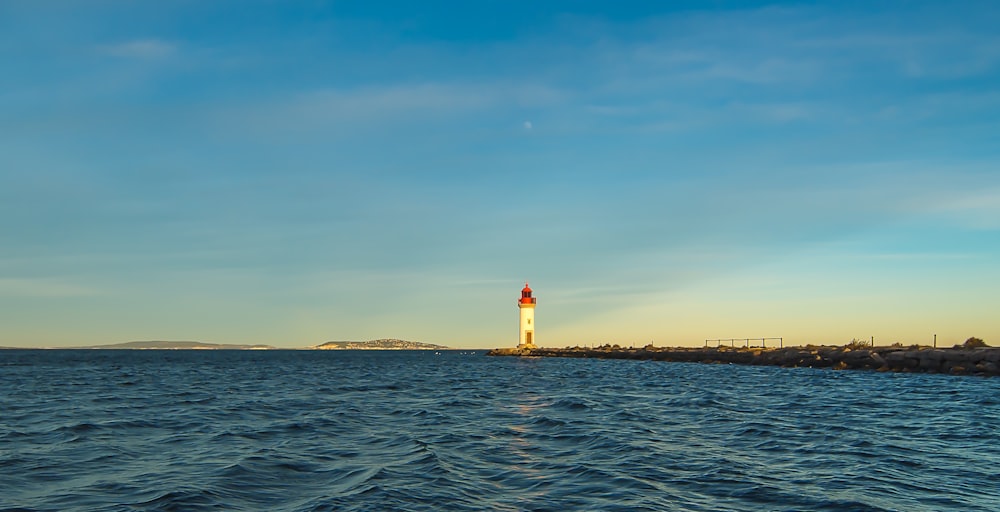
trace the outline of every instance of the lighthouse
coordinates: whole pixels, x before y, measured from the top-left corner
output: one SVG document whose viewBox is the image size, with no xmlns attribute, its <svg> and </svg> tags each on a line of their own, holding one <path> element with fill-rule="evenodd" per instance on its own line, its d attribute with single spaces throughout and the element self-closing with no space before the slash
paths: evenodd
<svg viewBox="0 0 1000 512">
<path fill-rule="evenodd" d="M 527 282 L 521 292 L 521 297 L 518 301 L 519 315 L 519 339 L 518 348 L 535 348 L 534 323 L 534 312 L 536 305 L 536 298 L 532 298 L 532 291 Z"/>
</svg>

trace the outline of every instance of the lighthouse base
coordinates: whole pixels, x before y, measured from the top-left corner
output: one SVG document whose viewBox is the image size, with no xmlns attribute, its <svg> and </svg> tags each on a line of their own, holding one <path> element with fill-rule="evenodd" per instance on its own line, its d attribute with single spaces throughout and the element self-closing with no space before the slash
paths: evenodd
<svg viewBox="0 0 1000 512">
<path fill-rule="evenodd" d="M 526 330 L 522 332 L 521 339 L 518 345 L 518 349 L 525 349 L 536 348 L 536 347 L 533 341 L 533 330 Z"/>
</svg>

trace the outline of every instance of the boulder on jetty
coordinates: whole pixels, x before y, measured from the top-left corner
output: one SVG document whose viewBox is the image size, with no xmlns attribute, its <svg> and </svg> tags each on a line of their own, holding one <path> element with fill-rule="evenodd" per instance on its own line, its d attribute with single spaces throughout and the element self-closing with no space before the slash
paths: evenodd
<svg viewBox="0 0 1000 512">
<path fill-rule="evenodd" d="M 547 357 L 654 360 L 661 361 L 780 366 L 785 367 L 807 367 L 904 372 L 914 372 L 1000 376 L 1000 348 L 985 347 L 967 348 L 961 345 L 947 349 L 913 346 L 908 348 L 900 347 L 813 346 L 778 348 L 710 347 L 688 348 L 660 348 L 649 346 L 641 348 L 624 348 L 608 345 L 594 348 L 504 348 L 491 350 L 487 355 L 494 356 Z"/>
</svg>

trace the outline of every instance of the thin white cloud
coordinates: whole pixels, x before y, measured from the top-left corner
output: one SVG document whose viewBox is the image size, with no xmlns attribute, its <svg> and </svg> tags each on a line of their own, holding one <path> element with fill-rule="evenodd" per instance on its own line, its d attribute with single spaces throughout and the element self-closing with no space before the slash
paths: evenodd
<svg viewBox="0 0 1000 512">
<path fill-rule="evenodd" d="M 0 278 L 0 297 L 64 298 L 83 297 L 97 295 L 98 291 L 92 288 L 52 278 Z"/>
<path fill-rule="evenodd" d="M 879 60 L 895 64 L 897 70 L 909 78 L 942 78 L 957 79 L 981 74 L 995 68 L 1000 61 L 1000 38 L 992 33 L 977 33 L 965 31 L 931 29 L 920 34 L 904 33 L 896 34 L 886 33 L 878 27 L 864 30 L 849 31 L 845 30 L 798 41 L 798 45 L 811 51 L 835 55 L 856 55 L 868 60 Z"/>
<path fill-rule="evenodd" d="M 782 123 L 809 119 L 815 117 L 820 109 L 818 105 L 812 105 L 805 103 L 782 103 L 741 104 L 732 105 L 728 110 L 733 111 L 739 114 L 745 114 L 753 119 L 767 122 Z"/>
<path fill-rule="evenodd" d="M 1000 187 L 953 196 L 942 200 L 936 204 L 932 203 L 931 210 L 937 212 L 953 219 L 966 227 L 974 229 L 993 230 L 1000 229 Z"/>
<path fill-rule="evenodd" d="M 350 91 L 333 89 L 306 93 L 293 102 L 292 108 L 298 108 L 323 116 L 378 117 L 400 113 L 426 112 L 443 114 L 453 111 L 472 110 L 488 106 L 496 100 L 490 93 L 472 88 L 468 88 L 439 84 L 421 84 L 412 86 L 377 87 Z"/>
<path fill-rule="evenodd" d="M 985 20 L 979 30 L 946 22 L 932 23 L 918 14 L 891 12 L 892 20 L 879 13 L 843 13 L 820 7 L 768 8 L 682 15 L 654 20 L 643 26 L 604 27 L 605 33 L 629 35 L 607 37 L 576 61 L 595 55 L 592 67 L 603 72 L 593 74 L 602 90 L 615 90 L 622 94 L 667 91 L 687 92 L 691 86 L 703 86 L 707 92 L 731 91 L 735 94 L 754 94 L 757 89 L 735 91 L 731 87 L 756 86 L 785 87 L 792 98 L 819 92 L 827 98 L 832 84 L 848 91 L 863 84 L 867 90 L 880 87 L 882 79 L 945 78 L 963 78 L 991 72 L 1000 62 L 1000 39 Z M 915 28 L 899 28 L 899 15 Z"/>
<path fill-rule="evenodd" d="M 116 44 L 102 46 L 101 50 L 104 54 L 116 57 L 147 60 L 167 57 L 173 54 L 176 50 L 176 46 L 169 42 L 157 39 L 143 39 L 124 42 Z"/>
<path fill-rule="evenodd" d="M 937 253 L 929 252 L 897 253 L 858 253 L 854 254 L 848 253 L 843 255 L 843 257 L 849 257 L 853 259 L 866 260 L 897 261 L 945 261 L 968 260 L 974 257 L 966 253 Z"/>
<path fill-rule="evenodd" d="M 983 164 L 971 162 L 960 164 L 938 165 L 917 161 L 901 160 L 842 168 L 846 174 L 855 175 L 863 173 L 868 176 L 865 187 L 852 192 L 856 205 L 870 205 L 878 215 L 890 218 L 907 218 L 938 223 L 942 222 L 965 229 L 1000 230 L 1000 184 L 987 163 Z"/>
<path fill-rule="evenodd" d="M 386 86 L 373 86 L 344 89 L 331 88 L 300 92 L 266 102 L 221 111 L 216 120 L 228 126 L 249 126 L 268 131 L 297 132 L 337 128 L 353 131 L 375 126 L 381 129 L 398 124 L 405 125 L 419 124 L 427 127 L 444 120 L 486 112 L 512 108 L 536 108 L 564 101 L 566 95 L 557 89 L 540 86 L 478 83 L 464 84 L 442 82 L 438 83 L 405 84 Z M 530 124 L 523 124 L 527 130 Z"/>
</svg>

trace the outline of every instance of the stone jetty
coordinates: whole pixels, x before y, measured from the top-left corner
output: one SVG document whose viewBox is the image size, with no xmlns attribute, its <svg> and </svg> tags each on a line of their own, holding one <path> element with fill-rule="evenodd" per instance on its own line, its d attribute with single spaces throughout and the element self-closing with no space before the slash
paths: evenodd
<svg viewBox="0 0 1000 512">
<path fill-rule="evenodd" d="M 938 373 L 964 375 L 1000 376 L 1000 348 L 989 347 L 969 348 L 961 346 L 940 349 L 921 346 L 902 347 L 896 346 L 859 348 L 824 346 L 808 346 L 777 348 L 712 347 L 696 348 L 664 348 L 649 346 L 641 348 L 623 348 L 615 345 L 592 348 L 503 348 L 491 350 L 487 356 L 555 357 L 648 360 L 696 363 L 758 365 L 906 372 Z"/>
</svg>

